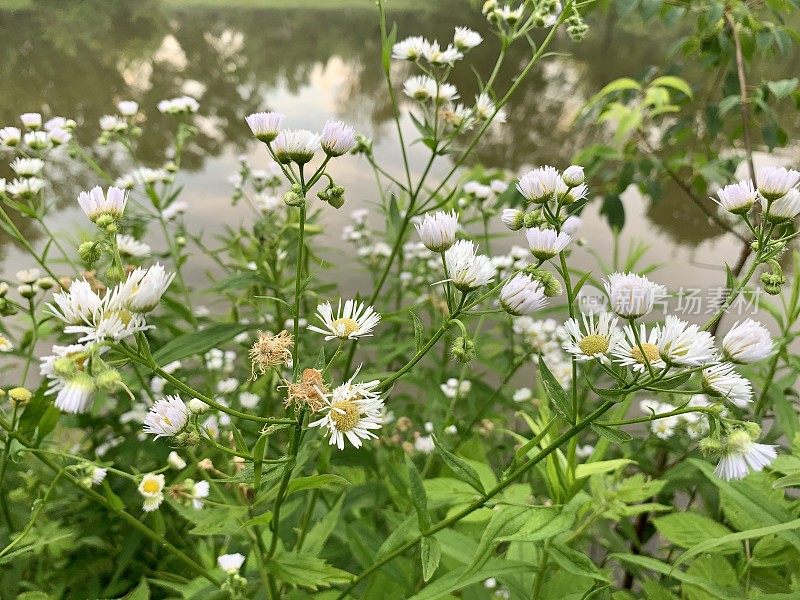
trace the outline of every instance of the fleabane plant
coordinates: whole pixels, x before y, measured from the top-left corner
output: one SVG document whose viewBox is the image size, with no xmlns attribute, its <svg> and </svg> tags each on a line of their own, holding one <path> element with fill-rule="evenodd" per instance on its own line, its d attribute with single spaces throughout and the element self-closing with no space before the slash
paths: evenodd
<svg viewBox="0 0 800 600">
<path fill-rule="evenodd" d="M 400 171 L 385 165 L 370 139 L 348 122 L 327 116 L 313 126 L 272 109 L 239 116 L 257 154 L 237 162 L 229 201 L 247 215 L 211 241 L 186 222 L 192 199 L 183 197 L 183 158 L 204 108 L 195 96 L 180 95 L 149 106 L 125 99 L 100 120 L 101 136 L 88 148 L 74 139 L 75 121 L 28 112 L 0 131 L 0 141 L 15 180 L 0 186 L 2 224 L 32 261 L 0 284 L 0 312 L 9 324 L 0 335 L 0 352 L 16 362 L 3 396 L 0 512 L 6 537 L 0 558 L 31 574 L 13 593 L 147 598 L 156 589 L 186 597 L 277 598 L 638 598 L 763 597 L 797 593 L 795 505 L 782 490 L 798 482 L 800 462 L 791 394 L 799 369 L 792 349 L 800 307 L 800 283 L 785 273 L 800 207 L 800 171 L 765 166 L 754 181 L 721 182 L 708 206 L 741 223 L 752 236 L 742 275 L 727 274 L 724 291 L 702 319 L 680 313 L 657 268 L 641 264 L 641 250 L 604 257 L 583 225 L 593 193 L 591 165 L 535 165 L 519 172 L 468 166 L 487 131 L 504 132 L 509 100 L 562 30 L 577 42 L 586 34 L 580 3 L 540 0 L 514 4 L 491 0 L 482 5 L 486 31 L 455 25 L 447 39 L 392 35 L 380 1 L 381 57 L 403 165 Z M 48 173 L 61 161 L 84 161 L 99 178 L 71 200 L 84 228 L 69 240 L 47 229 L 54 201 Z M 113 555 L 114 568 L 97 574 L 97 592 L 76 589 L 37 569 L 33 557 L 48 547 L 73 572 L 86 554 Z M 329 282 L 325 225 L 337 209 L 351 212 L 333 260 L 350 272 L 362 267 L 367 283 L 354 290 Z M 170 128 L 169 160 L 160 166 L 141 166 L 136 153 L 155 112 Z M 498 40 L 497 60 L 468 96 L 455 86 L 453 72 L 470 69 L 470 54 Z M 373 171 L 377 193 L 345 188 L 335 173 L 353 164 Z M 45 247 L 27 241 L 9 212 L 33 219 L 45 229 Z M 518 43 L 527 57 L 509 81 L 502 81 L 509 48 Z M 186 265 L 215 265 L 207 288 L 189 276 Z M 92 155 L 107 146 L 120 162 L 107 170 Z M 410 168 L 410 147 L 420 142 L 422 169 Z M 743 314 L 764 291 L 764 311 Z M 598 265 L 583 269 L 587 247 Z"/>
</svg>

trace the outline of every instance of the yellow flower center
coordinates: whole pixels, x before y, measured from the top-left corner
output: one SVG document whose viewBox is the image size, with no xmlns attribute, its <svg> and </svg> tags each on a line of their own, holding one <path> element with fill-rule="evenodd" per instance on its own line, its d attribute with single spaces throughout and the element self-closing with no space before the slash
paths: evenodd
<svg viewBox="0 0 800 600">
<path fill-rule="evenodd" d="M 347 337 L 351 334 L 359 329 L 358 323 L 352 319 L 346 318 L 340 318 L 333 321 L 332 326 L 333 331 L 335 331 L 339 337 Z"/>
<path fill-rule="evenodd" d="M 641 350 L 638 346 L 634 346 L 631 351 L 631 356 L 638 362 L 642 364 L 656 362 L 660 357 L 658 348 L 655 344 L 647 343 L 641 343 Z"/>
<path fill-rule="evenodd" d="M 160 486 L 158 481 L 153 479 L 149 479 L 144 481 L 142 487 L 143 491 L 147 493 L 153 494 L 159 492 Z"/>
<path fill-rule="evenodd" d="M 602 354 L 608 351 L 609 345 L 608 339 L 603 336 L 595 334 L 588 335 L 583 338 L 578 345 L 582 352 L 588 355 Z"/>
<path fill-rule="evenodd" d="M 339 431 L 343 432 L 347 432 L 353 429 L 357 424 L 360 418 L 360 412 L 358 406 L 350 400 L 343 400 L 332 403 L 329 415 L 331 420 Z"/>
</svg>

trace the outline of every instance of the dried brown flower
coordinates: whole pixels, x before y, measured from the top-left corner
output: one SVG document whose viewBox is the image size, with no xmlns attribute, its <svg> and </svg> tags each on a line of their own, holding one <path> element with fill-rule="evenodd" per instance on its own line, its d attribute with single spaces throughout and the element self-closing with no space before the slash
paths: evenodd
<svg viewBox="0 0 800 600">
<path fill-rule="evenodd" d="M 287 408 L 292 405 L 296 407 L 305 405 L 314 413 L 320 410 L 325 406 L 323 395 L 329 391 L 324 381 L 322 372 L 316 369 L 311 368 L 307 368 L 303 370 L 299 383 L 293 383 L 286 381 L 287 393 L 287 398 L 284 404 Z"/>
<path fill-rule="evenodd" d="M 272 335 L 265 332 L 259 332 L 258 338 L 252 347 L 249 353 L 252 363 L 252 370 L 254 379 L 258 370 L 262 374 L 266 374 L 271 368 L 288 364 L 292 357 L 291 350 L 293 343 L 293 336 L 288 331 L 284 330 L 276 335 Z"/>
</svg>

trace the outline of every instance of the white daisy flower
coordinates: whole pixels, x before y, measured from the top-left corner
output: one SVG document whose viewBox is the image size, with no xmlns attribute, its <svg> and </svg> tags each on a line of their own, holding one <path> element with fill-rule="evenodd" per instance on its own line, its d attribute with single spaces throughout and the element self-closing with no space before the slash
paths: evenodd
<svg viewBox="0 0 800 600">
<path fill-rule="evenodd" d="M 115 187 L 109 187 L 105 193 L 98 185 L 88 192 L 81 192 L 78 198 L 78 202 L 86 215 L 92 222 L 96 222 L 101 216 L 108 215 L 117 220 L 122 217 L 127 201 L 127 193 L 122 189 Z"/>
<path fill-rule="evenodd" d="M 185 460 L 175 451 L 171 451 L 168 456 L 167 461 L 168 465 L 173 469 L 179 471 L 186 468 L 187 464 Z"/>
<path fill-rule="evenodd" d="M 151 252 L 150 246 L 136 239 L 129 235 L 123 234 L 117 234 L 116 239 L 118 249 L 121 254 L 124 255 L 136 258 L 140 258 L 149 256 Z"/>
<path fill-rule="evenodd" d="M 86 412 L 91 404 L 96 390 L 93 378 L 83 371 L 90 355 L 86 346 L 78 344 L 66 346 L 54 346 L 52 355 L 46 356 L 41 359 L 40 372 L 48 381 L 47 395 L 57 395 L 54 404 L 60 411 L 74 414 Z"/>
<path fill-rule="evenodd" d="M 463 292 L 467 292 L 479 288 L 493 280 L 496 270 L 490 258 L 483 255 L 477 255 L 477 247 L 469 240 L 460 240 L 445 252 L 445 261 L 449 277 L 455 286 Z"/>
<path fill-rule="evenodd" d="M 413 222 L 423 244 L 430 250 L 438 253 L 443 252 L 450 248 L 455 243 L 456 235 L 458 228 L 458 215 L 453 211 L 449 212 L 439 211 L 431 214 L 427 212 L 422 219 L 414 219 Z"/>
<path fill-rule="evenodd" d="M 752 387 L 750 381 L 738 374 L 731 363 L 722 363 L 702 370 L 703 387 L 709 395 L 729 399 L 736 407 L 745 408 L 752 400 Z"/>
<path fill-rule="evenodd" d="M 18 175 L 22 177 L 30 177 L 38 175 L 43 169 L 45 164 L 43 160 L 36 158 L 21 158 L 17 157 L 10 165 L 11 169 Z"/>
<path fill-rule="evenodd" d="M 160 101 L 157 106 L 160 113 L 175 115 L 184 114 L 191 114 L 196 113 L 199 109 L 199 104 L 195 98 L 186 95 L 177 98 L 167 99 Z"/>
<path fill-rule="evenodd" d="M 1 144 L 7 147 L 13 147 L 18 145 L 21 141 L 22 133 L 18 127 L 4 127 L 0 129 L 0 144 Z"/>
<path fill-rule="evenodd" d="M 208 497 L 210 490 L 210 483 L 204 479 L 193 484 L 190 494 L 193 508 L 199 510 L 203 508 L 204 504 L 204 499 Z"/>
<path fill-rule="evenodd" d="M 55 305 L 48 303 L 49 312 L 68 325 L 80 325 L 93 322 L 102 311 L 103 300 L 92 288 L 86 280 L 80 280 L 72 283 L 67 291 L 60 292 L 53 295 L 53 301 Z"/>
<path fill-rule="evenodd" d="M 501 288 L 500 295 L 500 303 L 505 311 L 516 316 L 529 315 L 547 304 L 547 298 L 542 284 L 529 275 L 518 273 Z"/>
<path fill-rule="evenodd" d="M 635 318 L 640 317 L 652 311 L 655 301 L 666 295 L 666 287 L 652 282 L 645 277 L 632 273 L 612 273 L 603 284 L 609 297 L 611 309 L 619 316 L 625 318 Z"/>
<path fill-rule="evenodd" d="M 758 190 L 763 197 L 768 200 L 776 200 L 786 195 L 789 190 L 796 187 L 800 181 L 800 172 L 792 169 L 788 169 L 781 167 L 767 166 L 759 169 L 758 178 Z"/>
<path fill-rule="evenodd" d="M 717 191 L 718 201 L 712 198 L 717 204 L 730 213 L 740 215 L 746 214 L 750 210 L 757 198 L 758 194 L 752 181 L 748 179 L 734 184 L 727 185 Z"/>
<path fill-rule="evenodd" d="M 558 197 L 567 192 L 568 187 L 564 182 L 559 173 L 553 166 L 545 166 L 527 172 L 520 177 L 516 186 L 518 190 L 527 200 L 538 203 L 544 202 L 554 197 Z"/>
<path fill-rule="evenodd" d="M 341 121 L 335 120 L 328 120 L 325 125 L 321 135 L 320 144 L 324 152 L 331 157 L 337 157 L 345 154 L 352 150 L 356 143 L 356 137 L 355 130 L 349 125 Z"/>
<path fill-rule="evenodd" d="M 667 364 L 694 367 L 712 363 L 717 359 L 717 352 L 713 335 L 706 331 L 701 330 L 698 325 L 689 323 L 680 319 L 673 315 L 665 317 L 665 324 L 659 328 L 658 345 L 660 356 Z"/>
<path fill-rule="evenodd" d="M 624 333 L 612 354 L 616 362 L 622 366 L 628 367 L 637 372 L 647 372 L 649 367 L 654 370 L 662 368 L 666 365 L 659 352 L 659 335 L 660 331 L 658 327 L 653 327 L 648 335 L 644 324 L 639 324 L 638 343 L 633 329 L 628 324 L 623 328 Z"/>
<path fill-rule="evenodd" d="M 729 481 L 743 478 L 751 472 L 757 472 L 762 470 L 777 458 L 776 446 L 764 444 L 755 443 L 747 432 L 743 430 L 736 430 L 728 435 L 725 441 L 723 454 L 715 470 L 715 474 L 722 479 Z"/>
<path fill-rule="evenodd" d="M 107 475 L 107 469 L 95 466 L 93 466 L 89 474 L 89 477 L 92 485 L 100 485 L 105 479 Z"/>
<path fill-rule="evenodd" d="M 525 233 L 531 253 L 539 260 L 547 260 L 552 258 L 559 254 L 572 240 L 571 236 L 563 232 L 557 232 L 553 229 L 533 227 L 535 228 L 526 229 Z"/>
<path fill-rule="evenodd" d="M 800 214 L 800 190 L 792 187 L 785 195 L 774 200 L 768 201 L 762 197 L 761 202 L 767 219 L 774 222 L 782 222 L 790 220 Z"/>
<path fill-rule="evenodd" d="M 0 334 L 0 351 L 5 353 L 13 351 L 14 349 L 13 343 L 4 335 Z"/>
<path fill-rule="evenodd" d="M 368 306 L 364 303 L 349 298 L 343 305 L 340 299 L 335 316 L 330 301 L 318 305 L 316 314 L 326 328 L 309 325 L 306 329 L 325 335 L 326 341 L 336 338 L 341 340 L 358 338 L 372 335 L 372 331 L 379 322 L 381 318 L 380 314 L 375 311 L 372 306 Z"/>
<path fill-rule="evenodd" d="M 260 398 L 257 394 L 250 392 L 244 391 L 239 396 L 239 402 L 242 407 L 248 409 L 254 409 L 259 404 Z"/>
<path fill-rule="evenodd" d="M 33 268 L 17 271 L 15 275 L 20 282 L 24 284 L 33 284 L 40 278 L 41 272 L 38 268 Z"/>
<path fill-rule="evenodd" d="M 402 60 L 415 61 L 422 57 L 425 49 L 430 44 L 422 36 L 413 36 L 396 43 L 392 46 L 392 58 Z"/>
<path fill-rule="evenodd" d="M 376 380 L 364 383 L 353 383 L 353 377 L 349 381 L 339 386 L 324 397 L 326 406 L 321 410 L 325 413 L 322 419 L 309 423 L 309 427 L 322 427 L 327 428 L 329 437 L 329 445 L 335 445 L 343 451 L 346 437 L 355 448 L 360 448 L 364 440 L 378 437 L 371 431 L 381 428 L 383 421 L 384 403 L 379 394 L 373 390 L 380 382 Z"/>
<path fill-rule="evenodd" d="M 571 215 L 565 219 L 561 226 L 561 231 L 573 237 L 581 228 L 583 224 L 582 220 L 579 216 L 575 215 Z"/>
<path fill-rule="evenodd" d="M 128 127 L 127 122 L 119 116 L 115 115 L 103 115 L 99 120 L 100 129 L 105 132 L 124 132 Z"/>
<path fill-rule="evenodd" d="M 148 473 L 143 476 L 139 484 L 138 489 L 139 493 L 144 497 L 143 508 L 144 512 L 151 512 L 157 510 L 160 506 L 164 498 L 163 491 L 165 484 L 165 476 L 161 474 Z"/>
<path fill-rule="evenodd" d="M 477 119 L 483 121 L 489 120 L 494 116 L 494 122 L 501 123 L 505 123 L 507 119 L 507 115 L 504 109 L 497 110 L 496 104 L 494 102 L 488 94 L 484 92 L 477 96 L 475 101 L 474 112 Z"/>
<path fill-rule="evenodd" d="M 162 210 L 162 216 L 165 220 L 170 221 L 185 213 L 189 206 L 187 202 L 182 200 L 175 200 L 171 204 Z"/>
<path fill-rule="evenodd" d="M 252 132 L 257 139 L 266 143 L 274 140 L 277 136 L 281 129 L 284 118 L 282 113 L 274 112 L 261 112 L 252 114 L 246 117 L 246 121 Z"/>
<path fill-rule="evenodd" d="M 577 319 L 572 318 L 567 320 L 558 332 L 564 350 L 582 362 L 595 359 L 608 363 L 610 354 L 615 351 L 623 336 L 622 332 L 617 326 L 618 319 L 610 313 L 604 311 L 597 314 L 581 314 L 582 328 Z"/>
<path fill-rule="evenodd" d="M 47 132 L 48 140 L 51 142 L 53 146 L 57 146 L 65 144 L 69 142 L 73 138 L 72 134 L 68 131 L 60 128 L 56 128 L 51 130 Z"/>
<path fill-rule="evenodd" d="M 454 46 L 459 50 L 464 51 L 471 49 L 479 45 L 483 40 L 482 36 L 478 33 L 466 27 L 455 27 L 453 42 Z"/>
<path fill-rule="evenodd" d="M 175 273 L 167 273 L 165 269 L 159 262 L 147 268 L 139 267 L 129 274 L 125 282 L 120 283 L 111 294 L 113 298 L 110 304 L 122 306 L 135 313 L 146 313 L 152 311 L 157 305 L 174 278 Z"/>
<path fill-rule="evenodd" d="M 51 146 L 51 142 L 48 133 L 43 131 L 31 131 L 24 134 L 23 139 L 24 144 L 33 150 L 43 150 L 48 148 Z"/>
<path fill-rule="evenodd" d="M 237 574 L 245 560 L 245 556 L 239 553 L 227 554 L 221 555 L 217 558 L 217 562 L 220 568 L 228 574 Z"/>
<path fill-rule="evenodd" d="M 736 322 L 723 339 L 722 347 L 725 359 L 732 362 L 748 364 L 760 361 L 766 358 L 772 353 L 773 345 L 771 335 L 764 325 L 751 319 L 747 319 L 743 323 Z"/>
<path fill-rule="evenodd" d="M 176 435 L 184 429 L 188 420 L 190 413 L 188 408 L 179 395 L 170 396 L 168 395 L 154 403 L 145 417 L 143 429 L 145 433 L 151 434 L 155 435 L 155 439 L 162 437 L 171 437 Z"/>
<path fill-rule="evenodd" d="M 33 129 L 37 129 L 41 128 L 42 124 L 42 115 L 39 113 L 31 112 L 20 115 L 20 119 L 23 124 L 26 128 Z"/>
<path fill-rule="evenodd" d="M 404 84 L 403 90 L 406 95 L 411 98 L 420 102 L 424 102 L 433 99 L 437 94 L 437 88 L 435 80 L 429 76 L 420 75 L 409 78 Z"/>
<path fill-rule="evenodd" d="M 130 117 L 136 115 L 139 109 L 139 105 L 136 101 L 121 101 L 117 103 L 117 108 L 121 115 L 126 117 Z"/>
<path fill-rule="evenodd" d="M 316 151 L 320 150 L 320 136 L 307 130 L 283 130 L 279 132 L 274 141 L 274 150 L 276 158 L 280 163 L 287 164 L 293 161 L 298 164 L 304 164 L 310 161 L 313 157 Z"/>
<path fill-rule="evenodd" d="M 45 181 L 37 177 L 28 177 L 21 179 L 15 179 L 6 185 L 6 190 L 11 196 L 25 198 L 34 196 L 43 190 L 45 186 Z"/>
<path fill-rule="evenodd" d="M 463 53 L 459 51 L 456 47 L 450 45 L 444 50 L 441 49 L 438 42 L 434 41 L 425 45 L 423 49 L 423 57 L 432 64 L 439 65 L 448 65 L 452 66 L 456 61 L 463 58 Z"/>
</svg>

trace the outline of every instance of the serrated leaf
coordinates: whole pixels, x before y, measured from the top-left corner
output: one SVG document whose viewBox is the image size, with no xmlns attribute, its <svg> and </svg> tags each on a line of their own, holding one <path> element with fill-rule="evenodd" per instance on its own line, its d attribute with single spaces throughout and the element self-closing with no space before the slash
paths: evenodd
<svg viewBox="0 0 800 600">
<path fill-rule="evenodd" d="M 548 368 L 541 354 L 539 355 L 539 372 L 545 390 L 553 408 L 569 423 L 574 424 L 574 416 L 571 403 L 566 394 L 564 389 Z"/>
<path fill-rule="evenodd" d="M 315 590 L 349 582 L 353 576 L 346 571 L 333 567 L 322 559 L 311 556 L 307 554 L 279 553 L 272 557 L 266 564 L 268 571 L 281 581 L 290 585 Z"/>
<path fill-rule="evenodd" d="M 443 448 L 438 442 L 435 447 L 435 451 L 442 459 L 448 467 L 458 478 L 467 483 L 482 494 L 486 493 L 484 487 L 476 470 L 464 460 Z"/>
<path fill-rule="evenodd" d="M 609 580 L 585 554 L 562 544 L 551 544 L 549 550 L 550 556 L 555 563 L 565 570 L 576 575 L 603 581 Z"/>
</svg>

